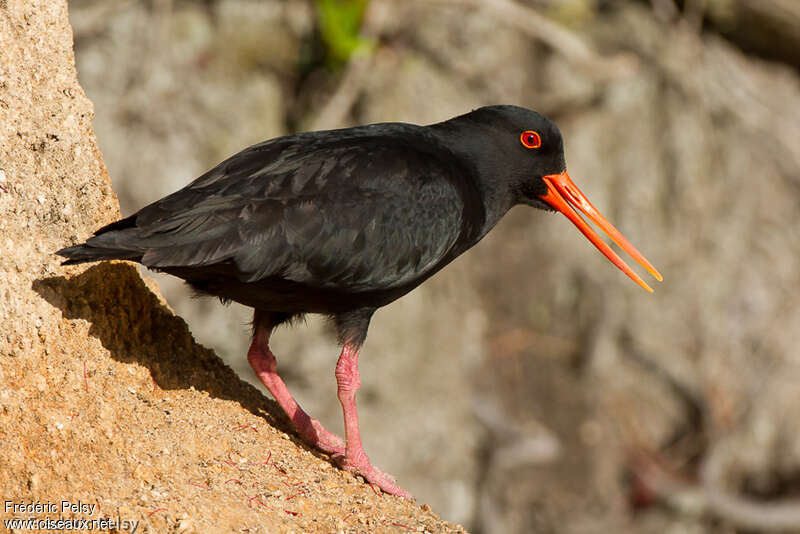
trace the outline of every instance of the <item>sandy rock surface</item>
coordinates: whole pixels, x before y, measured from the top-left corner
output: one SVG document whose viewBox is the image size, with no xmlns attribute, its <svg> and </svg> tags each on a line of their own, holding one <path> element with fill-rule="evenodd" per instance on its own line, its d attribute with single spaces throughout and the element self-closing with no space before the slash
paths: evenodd
<svg viewBox="0 0 800 534">
<path fill-rule="evenodd" d="M 299 444 L 272 401 L 242 381 L 209 350 L 194 342 L 183 320 L 171 313 L 152 282 L 144 281 L 133 266 L 121 262 L 62 268 L 52 251 L 88 237 L 94 229 L 119 217 L 119 209 L 92 130 L 93 109 L 76 79 L 66 1 L 1 0 L 0 5 L 0 310 L 0 478 L 0 495 L 14 503 L 56 503 L 57 513 L 0 513 L 1 517 L 58 517 L 93 520 L 107 518 L 138 522 L 136 532 L 460 532 L 462 528 L 441 521 L 428 507 L 381 494 L 333 466 L 327 458 Z M 61 511 L 62 501 L 83 505 L 83 509 Z"/>
</svg>

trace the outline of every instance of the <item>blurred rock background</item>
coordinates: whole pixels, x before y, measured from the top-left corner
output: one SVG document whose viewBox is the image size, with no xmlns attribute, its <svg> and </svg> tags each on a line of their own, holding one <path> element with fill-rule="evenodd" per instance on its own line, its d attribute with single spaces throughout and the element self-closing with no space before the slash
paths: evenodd
<svg viewBox="0 0 800 534">
<path fill-rule="evenodd" d="M 800 80 L 800 4 L 794 0 L 403 0 L 72 0 L 70 6 L 80 81 L 96 107 L 95 130 L 125 215 L 181 186 L 229 155 L 255 142 L 295 131 L 385 121 L 432 123 L 486 104 L 511 103 L 537 109 L 558 122 L 565 137 L 569 173 L 597 207 L 661 270 L 666 280 L 649 296 L 602 258 L 564 218 L 518 207 L 478 246 L 414 292 L 376 314 L 362 358 L 361 410 L 366 449 L 374 462 L 444 517 L 477 533 L 559 532 L 712 533 L 800 532 L 800 306 Z M 332 369 L 339 351 L 323 320 L 311 317 L 307 325 L 280 332 L 273 347 L 287 381 L 305 408 L 335 430 L 342 431 Z M 245 379 L 255 379 L 244 358 L 249 341 L 249 310 L 193 297 L 177 280 L 158 276 L 163 292 L 200 341 L 216 349 Z"/>
</svg>

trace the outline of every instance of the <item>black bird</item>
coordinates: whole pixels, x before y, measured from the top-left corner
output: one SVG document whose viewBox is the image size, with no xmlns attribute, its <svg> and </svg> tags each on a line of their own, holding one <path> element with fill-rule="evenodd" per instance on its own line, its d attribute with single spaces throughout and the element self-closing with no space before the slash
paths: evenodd
<svg viewBox="0 0 800 534">
<path fill-rule="evenodd" d="M 200 292 L 254 307 L 254 335 L 247 357 L 256 374 L 279 403 L 304 441 L 334 456 L 345 469 L 360 474 L 389 493 L 410 497 L 391 477 L 372 466 L 361 444 L 355 396 L 359 386 L 358 355 L 374 311 L 406 294 L 478 242 L 513 205 L 522 204 L 562 212 L 619 268 L 649 292 L 653 290 L 610 249 L 572 208 L 580 210 L 657 279 L 662 276 L 589 202 L 566 174 L 562 137 L 556 125 L 535 111 L 506 105 L 482 108 L 429 127 L 403 123 L 384 123 L 337 130 L 300 133 L 258 143 L 227 159 L 180 190 L 96 231 L 86 243 L 58 250 L 68 264 L 115 259 L 131 260 L 181 278 Z M 334 319 L 342 349 L 335 371 L 344 416 L 346 441 L 327 431 L 300 408 L 277 373 L 277 363 L 267 344 L 274 327 L 307 313 L 326 314 Z"/>
</svg>

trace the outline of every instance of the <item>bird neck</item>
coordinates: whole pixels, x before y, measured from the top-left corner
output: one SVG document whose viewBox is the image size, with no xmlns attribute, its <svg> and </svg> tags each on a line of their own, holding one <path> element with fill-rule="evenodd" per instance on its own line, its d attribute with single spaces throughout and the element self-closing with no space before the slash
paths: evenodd
<svg viewBox="0 0 800 534">
<path fill-rule="evenodd" d="M 460 177 L 476 194 L 483 216 L 480 226 L 473 231 L 474 241 L 478 241 L 493 228 L 511 207 L 518 203 L 513 190 L 513 178 L 504 173 L 502 158 L 499 152 L 491 152 L 492 147 L 486 145 L 491 136 L 463 136 L 463 130 L 454 119 L 429 126 L 439 144 L 447 149 L 459 165 Z"/>
</svg>

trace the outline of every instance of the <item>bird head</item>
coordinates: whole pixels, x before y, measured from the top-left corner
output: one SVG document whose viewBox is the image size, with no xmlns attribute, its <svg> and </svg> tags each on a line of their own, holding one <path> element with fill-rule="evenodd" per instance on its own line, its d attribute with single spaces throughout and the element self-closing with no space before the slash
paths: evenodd
<svg viewBox="0 0 800 534">
<path fill-rule="evenodd" d="M 653 291 L 603 240 L 581 216 L 580 212 L 610 237 L 613 241 L 659 281 L 663 277 L 626 238 L 595 208 L 567 174 L 562 136 L 557 126 L 538 112 L 515 106 L 492 106 L 481 108 L 452 120 L 456 130 L 481 131 L 477 134 L 461 137 L 467 143 L 471 154 L 481 154 L 475 161 L 477 174 L 505 192 L 510 205 L 525 204 L 542 209 L 558 211 L 564 215 L 616 266 L 648 292 Z"/>
</svg>

